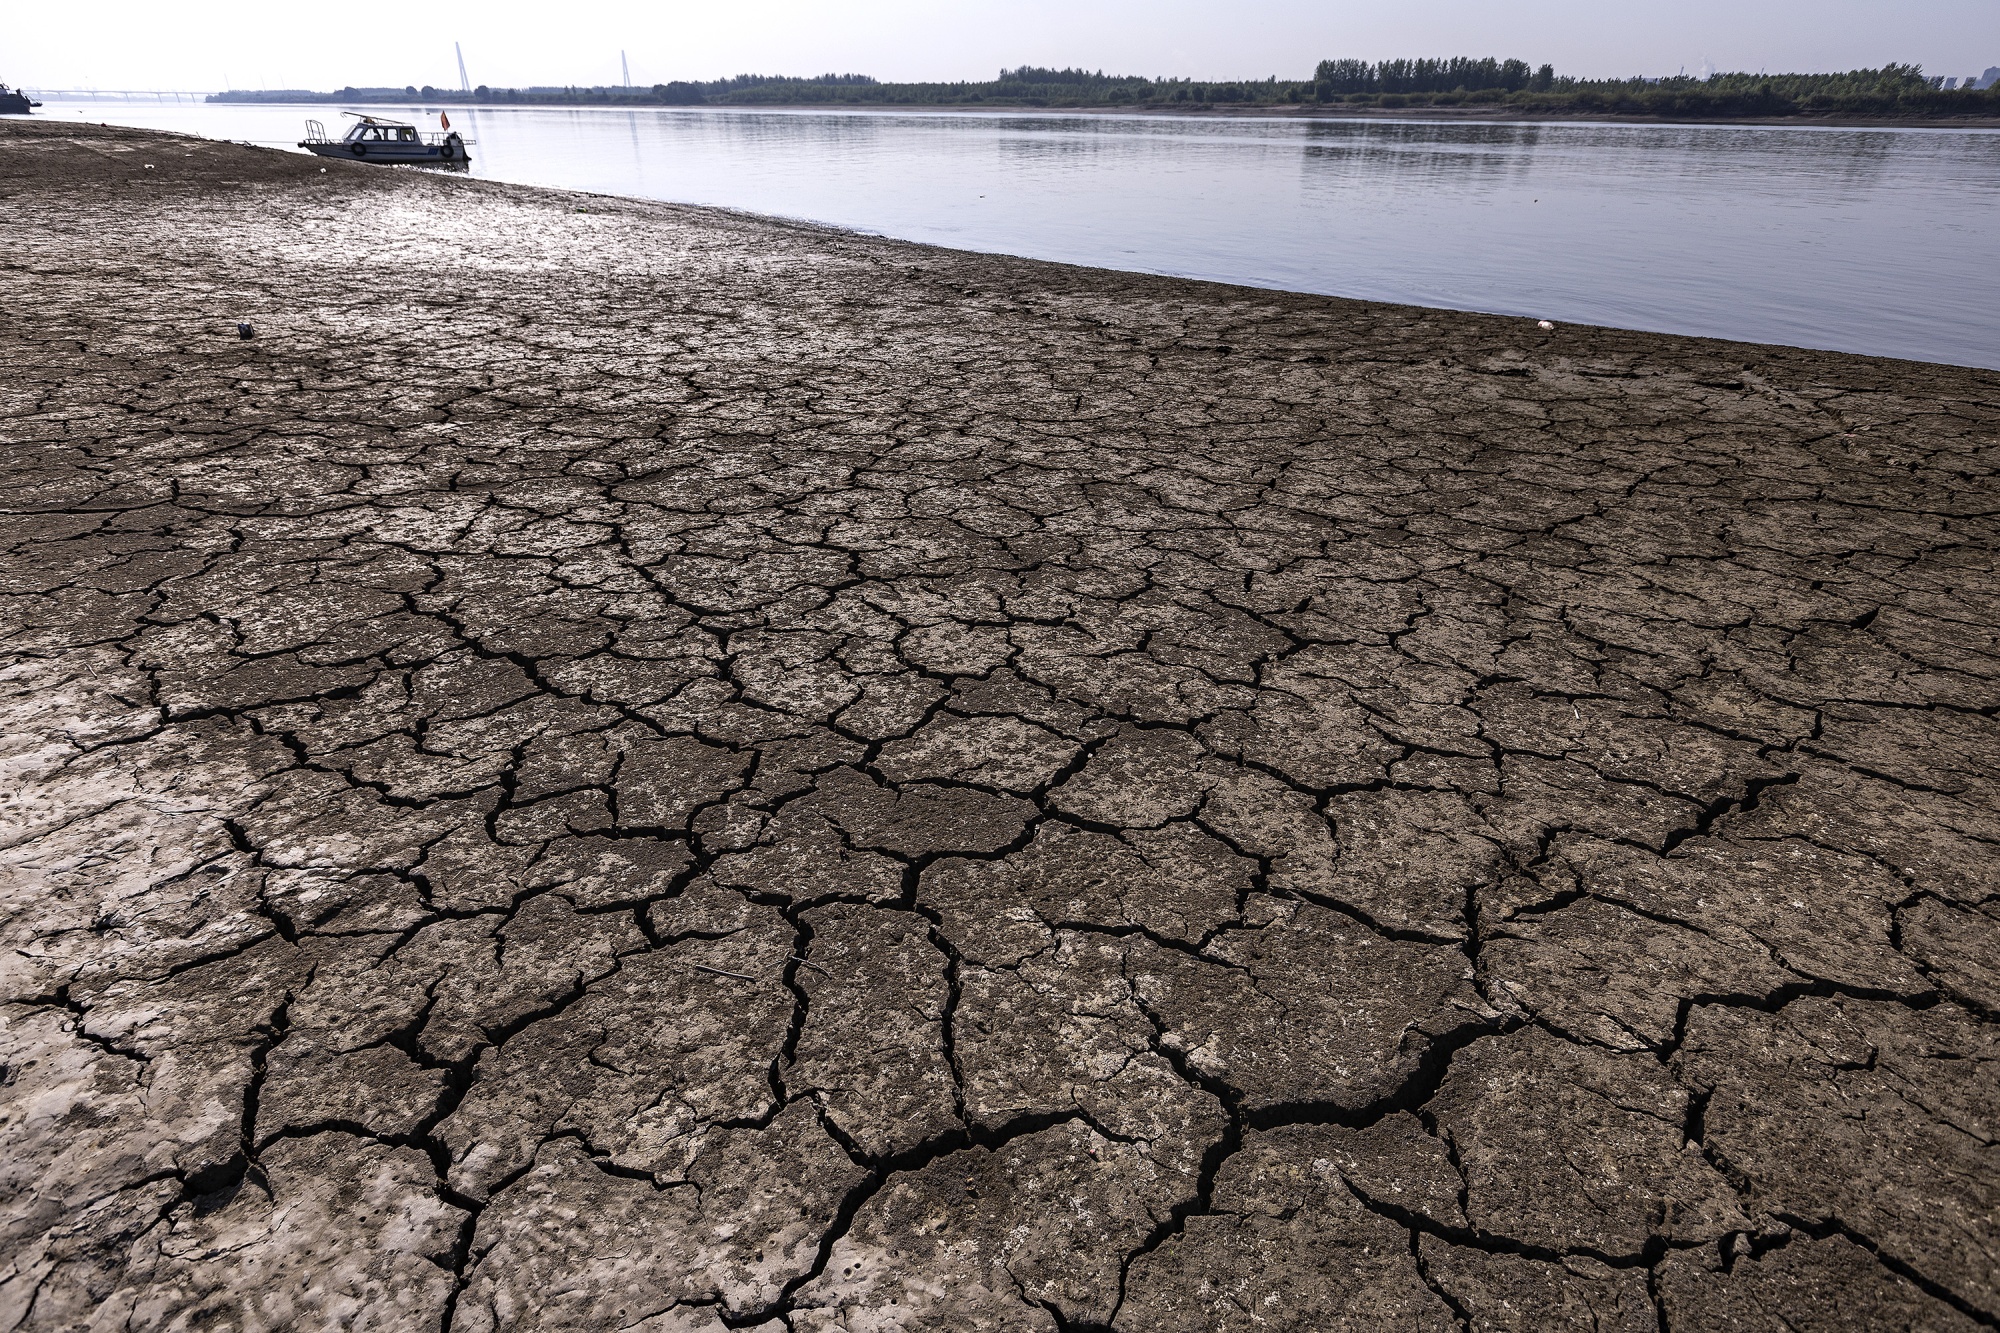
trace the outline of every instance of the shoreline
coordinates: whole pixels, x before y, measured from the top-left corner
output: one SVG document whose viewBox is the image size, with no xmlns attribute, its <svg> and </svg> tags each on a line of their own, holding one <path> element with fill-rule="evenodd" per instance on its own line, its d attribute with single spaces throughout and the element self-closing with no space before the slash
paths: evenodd
<svg viewBox="0 0 2000 1333">
<path fill-rule="evenodd" d="M 8 774 L 0 904 L 10 1326 L 332 1327 L 374 1308 L 423 1333 L 630 1328 L 656 1333 L 1213 1328 L 1218 1291 L 1274 1328 L 1846 1326 L 1974 1329 L 2000 1318 L 2000 1180 L 1978 1118 L 2000 1100 L 2000 922 L 1989 884 L 2000 794 L 2000 372 L 1321 297 L 956 251 L 742 213 L 419 173 L 120 128 L 0 121 L 0 306 L 0 771 Z"/>
<path fill-rule="evenodd" d="M 1971 370 L 2000 369 L 1975 363 L 1909 356 L 1806 343 L 1767 342 L 1702 331 L 1643 328 L 1631 325 L 1592 323 L 1588 318 L 1541 310 L 1513 312 L 1469 306 L 1427 305 L 1368 297 L 1357 297 L 1296 287 L 1266 286 L 1224 278 L 1140 268 L 1123 268 L 1111 265 L 1095 265 L 1069 260 L 1042 259 L 1008 250 L 988 250 L 951 245 L 941 241 L 914 241 L 910 244 L 927 245 L 970 256 L 988 256 L 1054 264 L 1139 277 L 1214 284 L 1251 291 L 1278 293 L 1335 300 L 1375 301 L 1417 309 L 1504 319 L 1524 319 L 1535 321 L 1545 317 L 1572 327 L 1600 329 L 1664 337 L 1693 338 L 1834 355 L 1854 355 Z M 719 204 L 678 204 L 645 196 L 606 191 L 531 186 L 521 182 L 521 188 L 546 188 L 620 201 L 665 203 L 670 205 L 710 209 L 722 214 L 818 228 L 861 237 L 901 240 L 886 233 L 802 216 L 766 213 Z M 105 121 L 49 122 L 53 124 L 82 124 L 143 134 L 159 134 L 193 139 L 208 143 L 235 144 L 263 151 L 276 151 L 324 162 L 295 149 L 289 142 L 218 139 L 187 131 L 128 127 Z M 659 108 L 707 113 L 728 110 L 724 108 Z M 276 104 L 278 109 L 308 108 L 313 104 Z M 494 185 L 511 184 L 491 177 L 472 177 Z M 422 109 L 430 105 L 414 101 L 402 109 Z M 1040 113 L 1013 112 L 1024 117 Z M 781 108 L 756 108 L 756 110 L 786 110 Z M 531 107 L 511 109 L 548 109 Z"/>
<path fill-rule="evenodd" d="M 1429 121 L 1505 124 L 1647 125 L 1683 127 L 1767 127 L 1962 130 L 2000 129 L 2000 117 L 1879 117 L 1843 115 L 1687 118 L 1609 113 L 1522 112 L 1498 107 L 1342 107 L 1318 104 L 1279 106 L 1218 106 L 1201 109 L 1158 107 L 1105 107 L 820 103 L 722 104 L 686 106 L 659 104 L 610 105 L 586 103 L 426 102 L 422 98 L 399 102 L 352 102 L 353 106 L 440 108 L 447 110 L 544 110 L 649 111 L 699 113 L 766 112 L 839 112 L 897 114 L 1043 115 L 1207 119 L 1351 120 L 1392 122 Z M 237 107 L 318 107 L 351 105 L 336 101 L 293 102 L 233 101 L 212 104 Z M 81 100 L 60 105 L 89 105 Z"/>
</svg>

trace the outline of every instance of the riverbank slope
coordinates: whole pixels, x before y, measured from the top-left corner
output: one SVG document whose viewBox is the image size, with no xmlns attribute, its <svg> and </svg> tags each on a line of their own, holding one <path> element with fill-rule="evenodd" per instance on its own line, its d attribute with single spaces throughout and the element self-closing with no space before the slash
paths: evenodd
<svg viewBox="0 0 2000 1333">
<path fill-rule="evenodd" d="M 2000 582 L 1995 573 L 2000 374 L 1299 296 L 973 255 L 717 212 L 394 171 L 157 134 L 0 124 L 0 466 L 4 960 L 0 1318 L 8 1328 L 963 1329 L 1991 1328 L 2000 1316 L 1999 1102 Z"/>
</svg>

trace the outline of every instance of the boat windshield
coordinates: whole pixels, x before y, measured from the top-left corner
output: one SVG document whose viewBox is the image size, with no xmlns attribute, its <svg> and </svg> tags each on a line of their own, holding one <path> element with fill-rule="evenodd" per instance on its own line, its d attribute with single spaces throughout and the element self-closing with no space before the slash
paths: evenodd
<svg viewBox="0 0 2000 1333">
<path fill-rule="evenodd" d="M 347 136 L 350 141 L 386 142 L 416 142 L 421 138 L 415 128 L 362 124 L 354 127 Z"/>
</svg>

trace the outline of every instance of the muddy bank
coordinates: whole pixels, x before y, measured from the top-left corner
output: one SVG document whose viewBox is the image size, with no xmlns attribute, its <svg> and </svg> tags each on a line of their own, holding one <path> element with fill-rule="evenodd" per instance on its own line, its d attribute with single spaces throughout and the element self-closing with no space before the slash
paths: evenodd
<svg viewBox="0 0 2000 1333">
<path fill-rule="evenodd" d="M 0 491 L 5 981 L 0 1312 L 5 1328 L 993 1330 L 1991 1328 L 2000 1314 L 2000 1173 L 1995 1164 L 2000 585 L 1993 571 L 2000 374 L 1259 292 L 948 252 L 711 212 L 402 173 L 129 131 L 0 125 Z"/>
</svg>

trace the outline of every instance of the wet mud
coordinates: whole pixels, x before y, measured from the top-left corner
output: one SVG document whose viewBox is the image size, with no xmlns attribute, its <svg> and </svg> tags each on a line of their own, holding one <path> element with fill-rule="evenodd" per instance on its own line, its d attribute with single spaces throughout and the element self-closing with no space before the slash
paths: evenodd
<svg viewBox="0 0 2000 1333">
<path fill-rule="evenodd" d="M 2000 1325 L 2000 810 L 1999 377 L 1992 373 L 1322 299 L 967 255 L 716 212 L 497 186 L 111 129 L 0 125 L 0 511 L 1 1329 L 784 1330 L 1975 1330 Z"/>
</svg>

